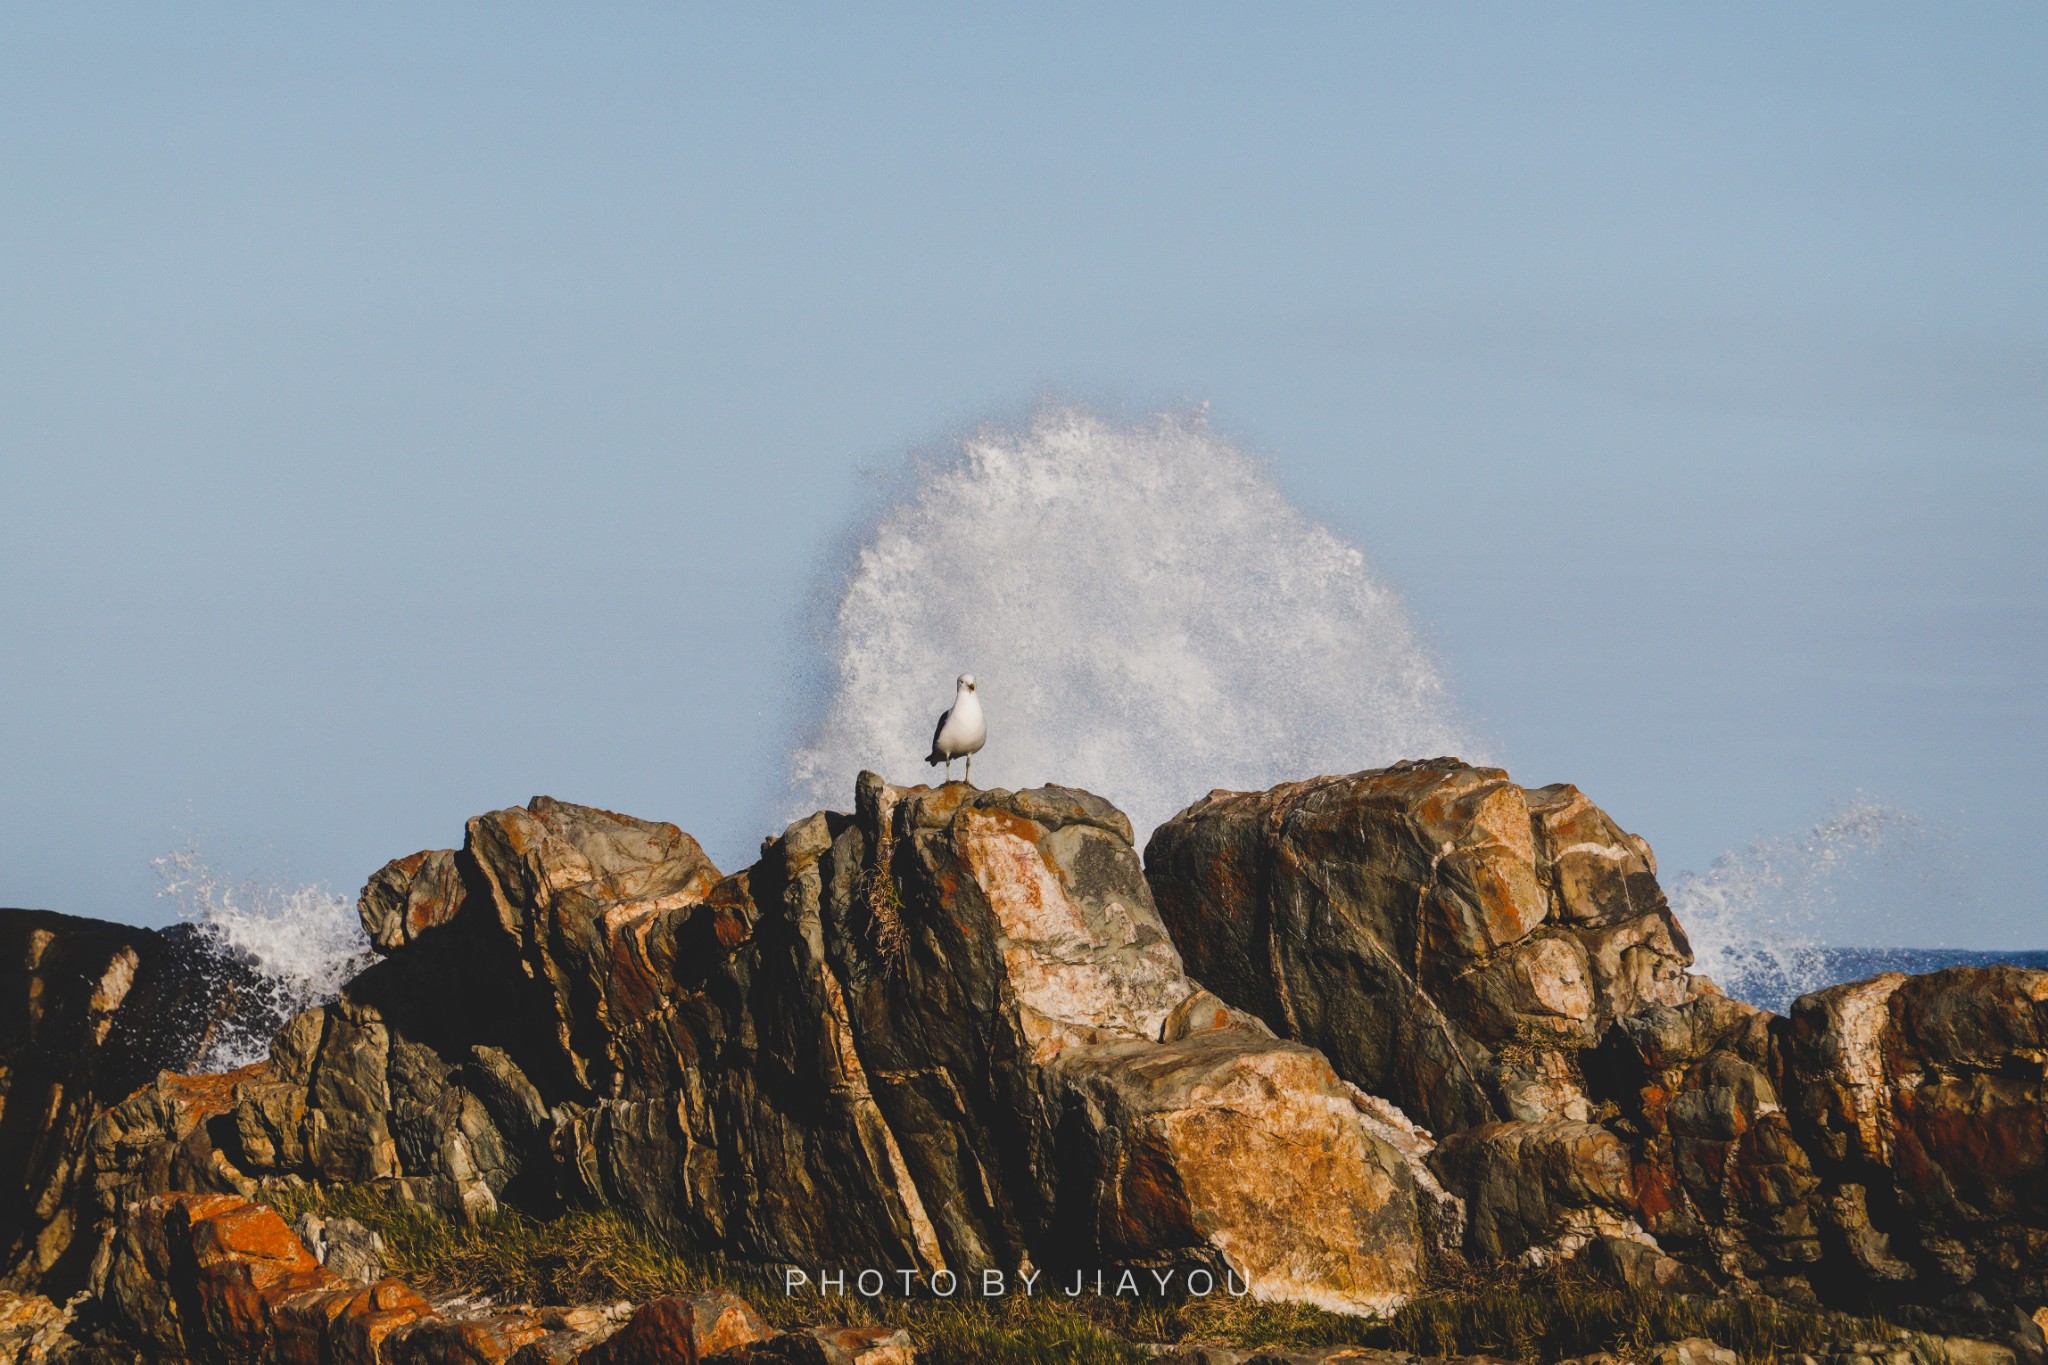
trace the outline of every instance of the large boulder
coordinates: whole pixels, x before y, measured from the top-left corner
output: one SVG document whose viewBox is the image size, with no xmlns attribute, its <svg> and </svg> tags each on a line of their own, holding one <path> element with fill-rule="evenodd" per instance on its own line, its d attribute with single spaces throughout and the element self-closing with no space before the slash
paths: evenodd
<svg viewBox="0 0 2048 1365">
<path fill-rule="evenodd" d="M 1495 1121 L 1588 1120 L 1592 1115 L 1577 1059 L 1614 1021 L 1649 1005 L 1680 1005 L 1694 993 L 1689 948 L 1658 886 L 1651 851 L 1568 785 L 1525 790 L 1500 770 L 1440 759 L 1280 786 L 1261 793 L 1214 792 L 1155 830 L 1145 865 L 1161 914 L 1194 975 L 1228 1001 L 1326 1053 L 1344 1077 L 1446 1133 Z"/>
<path fill-rule="evenodd" d="M 1658 887 L 1651 852 L 1568 785 L 1525 790 L 1498 770 L 1441 759 L 1246 793 L 1214 792 L 1154 832 L 1146 866 L 1160 912 L 1192 972 L 1227 1002 L 1325 1053 L 1345 1080 L 1394 1101 L 1437 1129 L 1433 1168 L 1470 1209 L 1465 1249 L 1476 1261 L 1542 1262 L 1592 1247 L 1611 1261 L 1675 1255 L 1718 1280 L 1793 1286 L 1853 1303 L 2038 1304 L 2048 1291 L 2048 973 L 2012 968 L 1955 969 L 1914 978 L 1892 974 L 1803 996 L 1787 1019 L 1732 1000 L 1689 971 L 1689 948 Z"/>
</svg>

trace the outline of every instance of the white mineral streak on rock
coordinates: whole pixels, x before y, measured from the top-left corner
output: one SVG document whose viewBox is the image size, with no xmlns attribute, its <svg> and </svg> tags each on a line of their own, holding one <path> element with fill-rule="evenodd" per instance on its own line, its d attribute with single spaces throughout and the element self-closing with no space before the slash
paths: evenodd
<svg viewBox="0 0 2048 1365">
<path fill-rule="evenodd" d="M 1841 1091 L 1848 1103 L 1862 1150 L 1868 1157 L 1888 1165 L 1891 1159 L 1893 1134 L 1881 1038 L 1890 1022 L 1889 1003 L 1892 996 L 1908 979 L 1903 973 L 1888 973 L 1837 991 L 1828 1001 L 1829 1027 L 1820 1041 L 1821 1055 L 1828 1067 L 1842 1078 Z"/>
<path fill-rule="evenodd" d="M 1048 1021 L 1128 1037 L 1157 1039 L 1169 1015 L 1194 989 L 1182 973 L 1177 954 L 1161 928 L 1145 943 L 1130 909 L 1112 900 L 1097 916 L 1115 935 L 1108 939 L 1069 895 L 1058 870 L 1029 831 L 1037 828 L 1002 813 L 973 811 L 965 815 L 967 855 L 975 877 L 997 919 L 1010 988 L 1021 1006 Z M 1057 1029 L 1036 1044 L 1047 1055 L 1076 1038 Z M 1108 838 L 1095 831 L 1070 827 L 1051 837 Z"/>
</svg>

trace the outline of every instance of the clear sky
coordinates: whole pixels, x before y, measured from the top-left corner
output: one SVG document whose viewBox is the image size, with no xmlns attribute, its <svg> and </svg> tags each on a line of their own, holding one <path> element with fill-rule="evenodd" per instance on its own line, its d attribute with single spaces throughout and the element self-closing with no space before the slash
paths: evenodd
<svg viewBox="0 0 2048 1365">
<path fill-rule="evenodd" d="M 1951 856 L 1894 941 L 2048 947 L 2039 868 L 2048 738 L 2048 6 L 2020 5 L 536 6 L 11 5 L 0 11 L 0 903 L 161 920 L 148 860 L 191 838 L 236 872 L 354 888 L 385 858 L 458 839 L 466 815 L 545 793 L 678 821 L 734 866 L 779 819 L 790 717 L 815 654 L 801 629 L 832 545 L 860 513 L 864 473 L 979 419 L 1057 394 L 1134 412 L 1202 403 L 1306 511 L 1355 541 L 1408 600 L 1472 726 L 1524 781 L 1573 780 L 1656 846 L 1667 872 L 1812 824 L 1858 790 L 1912 810 L 1941 830 Z"/>
</svg>

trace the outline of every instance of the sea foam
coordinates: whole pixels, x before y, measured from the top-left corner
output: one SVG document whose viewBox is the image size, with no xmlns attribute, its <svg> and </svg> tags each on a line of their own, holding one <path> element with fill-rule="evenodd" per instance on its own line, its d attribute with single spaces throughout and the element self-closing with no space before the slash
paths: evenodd
<svg viewBox="0 0 2048 1365">
<path fill-rule="evenodd" d="M 1860 794 L 1840 802 L 1827 817 L 1799 834 L 1763 838 L 1719 856 L 1704 874 L 1683 873 L 1670 885 L 1669 900 L 1695 951 L 1695 969 L 1741 1000 L 1783 1012 L 1798 995 L 1844 980 L 1851 956 L 1823 944 L 1823 937 L 1837 937 L 1846 898 L 1867 894 L 1877 879 L 1907 880 L 1909 864 L 1925 861 L 1931 841 L 1925 822 L 1907 811 Z M 1866 966 L 1867 951 L 1852 960 Z"/>
<path fill-rule="evenodd" d="M 813 734 L 791 756 L 792 812 L 847 803 L 853 772 L 870 767 L 896 783 L 933 780 L 924 762 L 937 717 L 950 702 L 956 674 L 976 674 L 991 736 L 973 767 L 978 786 L 1076 785 L 1110 797 L 1132 817 L 1141 843 L 1149 829 L 1213 788 L 1259 789 L 1290 778 L 1355 771 L 1417 756 L 1481 756 L 1457 719 L 1440 671 L 1396 594 L 1371 572 L 1361 551 L 1287 502 L 1258 460 L 1211 429 L 1200 412 L 1126 423 L 1069 406 L 1047 406 L 1020 426 L 989 425 L 919 463 L 872 522 L 838 585 L 826 638 L 830 681 Z"/>
<path fill-rule="evenodd" d="M 254 997 L 239 1002 L 233 1018 L 211 1041 L 200 1067 L 205 1071 L 227 1070 L 265 1057 L 274 1030 L 299 1011 L 334 1000 L 344 984 L 375 960 L 353 902 L 318 885 L 286 886 L 259 881 L 237 881 L 219 874 L 193 846 L 153 860 L 163 894 L 178 903 L 180 918 L 194 926 L 217 956 L 238 964 L 244 970 L 225 973 L 249 979 Z"/>
</svg>

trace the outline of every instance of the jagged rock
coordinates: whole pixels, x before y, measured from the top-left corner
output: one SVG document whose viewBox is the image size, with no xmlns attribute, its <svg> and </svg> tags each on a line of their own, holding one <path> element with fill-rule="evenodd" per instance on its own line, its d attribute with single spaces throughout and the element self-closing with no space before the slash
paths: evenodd
<svg viewBox="0 0 2048 1365">
<path fill-rule="evenodd" d="M 1392 1100 L 1442 1134 L 1497 1120 L 1589 1119 L 1592 1111 L 1578 1076 L 1577 1057 L 1615 1020 L 1651 1004 L 1677 1005 L 1693 994 L 1689 947 L 1664 901 L 1646 843 L 1622 831 L 1572 786 L 1521 789 L 1502 771 L 1441 759 L 1246 793 L 1214 792 L 1154 831 L 1145 864 L 1160 911 L 1195 976 L 1233 1005 L 1326 1052 L 1346 1080 Z"/>
<path fill-rule="evenodd" d="M 1819 1197 L 1822 1182 L 1786 1115 L 1775 1080 L 1782 1063 L 1773 1023 L 1776 1017 L 1709 990 L 1678 1007 L 1654 1006 L 1619 1021 L 1589 1066 L 1601 1091 L 1621 1107 L 1617 1122 L 1636 1148 L 1636 1213 L 1646 1228 L 1669 1248 L 1678 1248 L 1725 1275 L 1743 1277 L 1806 1272 L 1822 1255 Z"/>
<path fill-rule="evenodd" d="M 426 1300 L 400 1281 L 387 1278 L 368 1283 L 337 1283 L 293 1295 L 277 1305 L 272 1316 L 271 1356 L 280 1365 L 378 1365 L 389 1357 L 385 1344 L 422 1321 L 430 1320 L 431 1309 Z"/>
<path fill-rule="evenodd" d="M 71 1310 L 43 1296 L 0 1290 L 0 1361 L 8 1365 L 58 1365 L 81 1358 L 80 1343 L 68 1333 L 72 1315 Z"/>
<path fill-rule="evenodd" d="M 274 1211 L 230 1195 L 155 1195 L 130 1207 L 95 1275 L 92 1291 L 115 1333 L 141 1353 L 162 1358 L 212 1361 L 252 1358 L 270 1351 L 276 1311 L 291 1296 L 337 1285 Z"/>
<path fill-rule="evenodd" d="M 254 1194 L 256 1184 L 227 1158 L 215 1141 L 215 1126 L 233 1111 L 244 1084 L 261 1085 L 270 1073 L 266 1062 L 229 1072 L 188 1076 L 166 1072 L 110 1109 L 94 1124 L 85 1147 L 83 1203 L 95 1222 L 104 1225 L 137 1199 L 174 1191 Z"/>
<path fill-rule="evenodd" d="M 1571 1259 L 1598 1237 L 1642 1238 L 1643 1232 L 1632 1217 L 1635 1201 L 1631 1152 L 1616 1135 L 1597 1125 L 1566 1120 L 1485 1124 L 1450 1136 L 1438 1146 L 1430 1162 L 1446 1184 L 1462 1194 L 1468 1211 L 1467 1247 L 1484 1262 L 1515 1260 L 1530 1266 Z"/>
<path fill-rule="evenodd" d="M 787 837 L 815 848 L 815 870 L 785 882 L 800 918 L 815 904 L 874 1092 L 923 1195 L 936 1241 L 954 1266 L 1128 1264 L 1235 1272 L 1256 1294 L 1353 1311 L 1391 1306 L 1420 1286 L 1432 1250 L 1431 1224 L 1450 1201 L 1321 1056 L 1240 1025 L 1189 981 L 1155 911 L 1122 815 L 1090 795 L 1058 788 L 983 794 L 963 785 L 898 790 L 864 774 L 853 821 Z M 1264 1161 L 1259 1181 L 1243 1180 L 1245 1164 Z"/>
<path fill-rule="evenodd" d="M 666 1365 L 678 1361 L 696 1361 L 730 1352 L 770 1338 L 773 1331 L 752 1307 L 737 1296 L 721 1291 L 709 1291 L 690 1296 L 657 1299 L 636 1309 L 624 1325 L 577 1358 L 579 1365 Z"/>
<path fill-rule="evenodd" d="M 147 1269 L 221 1231 L 164 1196 L 243 1198 L 278 1180 L 368 1184 L 464 1219 L 501 1207 L 613 1206 L 705 1249 L 782 1264 L 976 1271 L 1103 1265 L 1242 1277 L 1257 1295 L 1355 1311 L 1391 1307 L 1462 1247 L 1479 1260 L 1550 1261 L 1580 1249 L 1616 1282 L 1693 1293 L 1702 1271 L 1783 1296 L 1911 1296 L 1944 1331 L 2048 1298 L 2048 973 L 1983 968 L 1857 983 L 1802 999 L 1787 1020 L 1735 1003 L 1684 971 L 1689 951 L 1657 889 L 1650 852 L 1569 787 L 1523 790 L 1497 771 L 1442 760 L 1200 801 L 1154 836 L 1149 881 L 1121 814 L 1086 792 L 895 788 L 864 773 L 853 810 L 798 820 L 746 870 L 724 878 L 676 827 L 544 799 L 470 820 L 463 846 L 394 861 L 365 886 L 361 916 L 382 956 L 333 1002 L 278 1028 L 267 1062 L 222 1075 L 181 1075 L 225 1017 L 190 991 L 174 937 L 0 911 L 0 1157 L 0 1231 L 19 1282 L 74 1289 L 94 1256 L 139 1323 Z M 377 1328 L 387 1358 L 565 1361 L 608 1347 L 615 1321 L 552 1322 L 526 1308 L 418 1314 L 399 1291 L 322 1274 L 296 1290 L 297 1262 L 264 1253 L 233 1273 L 277 1282 L 244 1305 L 299 1359 Z M 195 1279 L 186 1304 L 156 1303 L 168 1327 L 239 1352 L 247 1321 L 214 1330 Z M 813 1334 L 756 1351 L 838 1350 Z M 1449 1134 L 1439 1146 L 1404 1107 Z"/>
<path fill-rule="evenodd" d="M 1953 968 L 1917 977 L 1888 974 L 1804 996 L 1794 1006 L 1784 1047 L 1789 1101 L 1806 1144 L 1836 1183 L 1823 1212 L 1833 1236 L 1869 1280 L 1923 1281 L 1930 1296 L 1968 1289 L 2006 1302 L 2048 1299 L 2048 972 L 2011 967 Z"/>
<path fill-rule="evenodd" d="M 343 1217 L 323 1218 L 308 1212 L 294 1225 L 294 1230 L 322 1266 L 341 1279 L 362 1284 L 371 1284 L 385 1277 L 384 1245 L 381 1236 L 353 1219 Z"/>
<path fill-rule="evenodd" d="M 493 1365 L 502 1363 L 620 1365 L 694 1360 L 770 1335 L 768 1327 L 745 1302 L 721 1290 L 654 1302 L 628 1313 L 624 1305 L 542 1309 L 451 1301 L 437 1308 L 401 1281 L 389 1277 L 362 1284 L 323 1266 L 271 1208 L 229 1195 L 170 1194 L 142 1199 L 127 1208 L 95 1270 L 91 1332 L 83 1345 L 65 1338 L 81 1362 L 140 1358 L 217 1365 Z M 23 1314 L 49 1340 L 49 1312 Z M 7 1340 L 6 1301 L 0 1295 L 0 1344 Z M 339 1222 L 330 1219 L 322 1230 L 330 1247 Z"/>
<path fill-rule="evenodd" d="M 228 1028 L 269 1029 L 280 1021 L 250 966 L 190 924 L 161 932 L 35 910 L 0 909 L 0 1282 L 19 1286 L 45 1282 L 61 1296 L 79 1287 L 91 1251 L 72 1248 L 81 1218 L 78 1184 L 89 1129 L 100 1113 L 163 1070 L 190 1071 Z"/>
<path fill-rule="evenodd" d="M 1391 1306 L 1421 1284 L 1433 1255 L 1457 1239 L 1462 1213 L 1425 1166 L 1428 1136 L 1336 1076 L 1326 1061 L 1188 980 L 1154 908 L 1122 814 L 1085 792 L 894 788 L 865 775 L 855 815 L 822 814 L 794 824 L 749 870 L 724 880 L 675 828 L 546 800 L 475 819 L 461 852 L 401 859 L 371 879 L 362 913 L 387 958 L 278 1033 L 269 1064 L 234 1080 L 229 1112 L 145 1091 L 106 1124 L 110 1153 L 133 1131 L 158 1135 L 145 1160 L 110 1158 L 132 1189 L 153 1187 L 143 1165 L 223 1189 L 277 1177 L 379 1185 L 459 1217 L 484 1213 L 503 1200 L 610 1204 L 713 1250 L 799 1265 L 909 1266 L 928 1271 L 1111 1263 L 1239 1276 L 1255 1294 L 1356 1311 Z"/>
<path fill-rule="evenodd" d="M 359 917 L 375 951 L 388 954 L 417 940 L 423 933 L 452 921 L 467 894 L 454 850 L 426 850 L 391 862 L 370 877 L 358 900 Z"/>
</svg>

